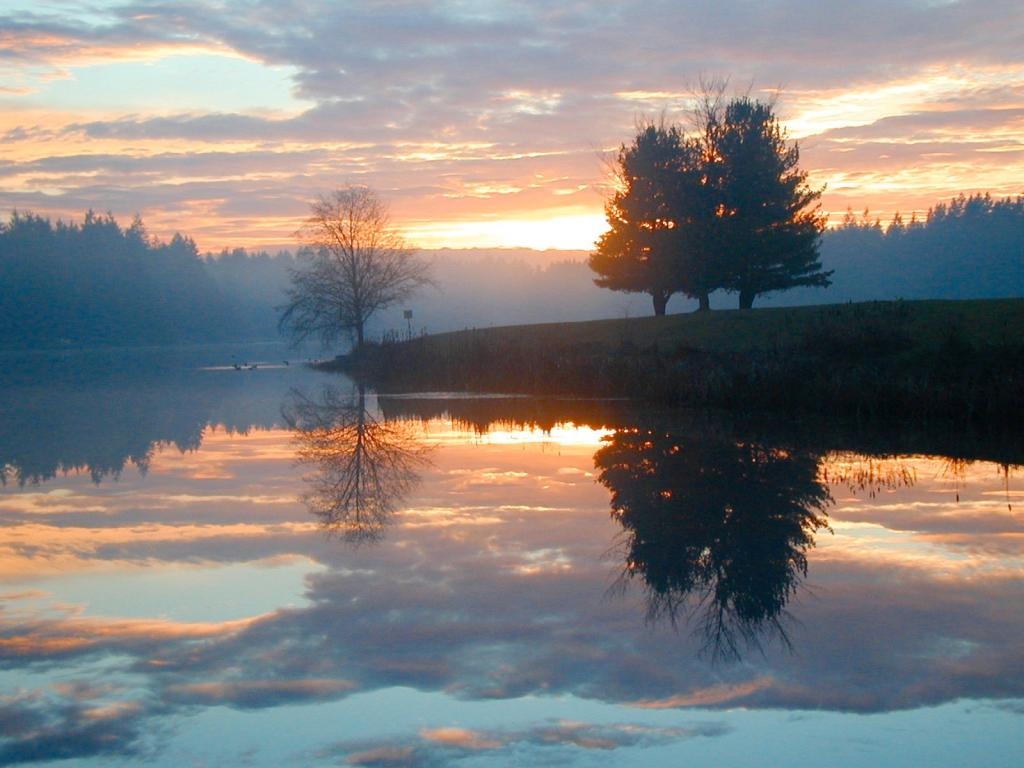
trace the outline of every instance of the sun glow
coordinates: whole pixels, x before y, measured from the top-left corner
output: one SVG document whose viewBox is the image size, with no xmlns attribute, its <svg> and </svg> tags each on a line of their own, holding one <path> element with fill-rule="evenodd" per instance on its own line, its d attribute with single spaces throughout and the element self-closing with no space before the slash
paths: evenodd
<svg viewBox="0 0 1024 768">
<path fill-rule="evenodd" d="M 423 248 L 466 248 L 477 247 L 500 248 L 529 248 L 537 250 L 590 250 L 599 236 L 606 228 L 604 214 L 580 212 L 543 218 L 506 218 L 489 220 L 409 223 L 404 228 L 405 238 Z"/>
<path fill-rule="evenodd" d="M 589 447 L 596 447 L 601 445 L 604 438 L 614 433 L 609 429 L 599 429 L 567 423 L 556 426 L 549 430 L 531 429 L 505 430 L 495 429 L 488 432 L 486 436 L 486 443 L 497 445 L 518 445 L 526 443 L 551 443 L 567 448 L 572 446 Z"/>
</svg>

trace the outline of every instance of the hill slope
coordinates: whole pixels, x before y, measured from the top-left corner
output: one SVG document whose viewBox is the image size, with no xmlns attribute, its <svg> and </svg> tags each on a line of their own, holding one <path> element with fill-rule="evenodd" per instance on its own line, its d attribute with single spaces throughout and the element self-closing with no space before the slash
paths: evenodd
<svg viewBox="0 0 1024 768">
<path fill-rule="evenodd" d="M 455 332 L 366 348 L 358 354 L 337 359 L 335 366 L 365 379 L 380 390 L 458 390 L 574 396 L 637 397 L 655 401 L 736 408 L 830 412 L 873 418 L 935 418 L 993 422 L 1024 414 L 1024 299 L 1003 300 L 891 302 L 761 309 L 598 321 L 517 326 Z"/>
</svg>

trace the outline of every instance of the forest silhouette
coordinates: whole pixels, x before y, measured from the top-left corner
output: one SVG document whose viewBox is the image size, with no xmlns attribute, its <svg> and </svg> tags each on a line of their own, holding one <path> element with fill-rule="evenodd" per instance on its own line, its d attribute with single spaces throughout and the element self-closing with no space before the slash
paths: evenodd
<svg viewBox="0 0 1024 768">
<path fill-rule="evenodd" d="M 65 348 L 70 346 L 170 344 L 278 338 L 278 309 L 285 301 L 290 271 L 303 254 L 288 251 L 251 253 L 238 249 L 200 255 L 193 240 L 180 234 L 163 244 L 150 236 L 139 218 L 123 229 L 111 216 L 88 213 L 80 223 L 56 222 L 28 213 L 16 213 L 0 231 L 0 348 Z M 1024 198 L 1000 199 L 974 194 L 935 205 L 926 215 L 884 224 L 870 215 L 849 213 L 841 226 L 824 232 L 820 249 L 822 268 L 832 272 L 830 288 L 797 288 L 758 299 L 761 306 L 812 304 L 891 299 L 1024 297 Z M 433 262 L 437 290 L 426 289 L 407 305 L 377 317 L 367 332 L 372 336 L 457 330 L 494 325 L 570 321 L 646 314 L 650 311 L 640 297 L 611 293 L 594 286 L 584 251 L 546 257 L 522 251 L 437 251 L 424 254 Z M 696 309 L 697 303 L 675 297 L 669 311 Z M 728 296 L 711 294 L 711 307 L 732 306 Z M 403 319 L 406 308 L 414 313 L 410 320 Z"/>
</svg>

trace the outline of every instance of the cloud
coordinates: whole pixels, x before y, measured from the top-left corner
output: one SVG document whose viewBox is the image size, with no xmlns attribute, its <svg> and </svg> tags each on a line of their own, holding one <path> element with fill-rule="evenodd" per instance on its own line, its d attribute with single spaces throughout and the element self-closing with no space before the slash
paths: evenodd
<svg viewBox="0 0 1024 768">
<path fill-rule="evenodd" d="M 577 213 L 601 214 L 602 153 L 629 139 L 638 115 L 685 118 L 690 90 L 703 72 L 729 75 L 740 90 L 752 84 L 757 96 L 781 87 L 780 113 L 807 127 L 811 111 L 831 110 L 830 135 L 800 134 L 818 147 L 804 157 L 829 185 L 824 202 L 839 211 L 877 201 L 906 210 L 938 201 L 974 182 L 1002 192 L 1013 187 L 1024 158 L 986 163 L 977 144 L 956 139 L 972 104 L 975 136 L 1003 150 L 1014 145 L 993 123 L 1012 124 L 1020 90 L 1021 7 L 1010 0 L 927 3 L 914 0 L 848 5 L 787 0 L 746 6 L 740 15 L 728 4 L 659 1 L 554 8 L 542 2 L 474 6 L 420 2 L 362 5 L 297 0 L 290 2 L 124 4 L 78 13 L 9 12 L 0 16 L 0 62 L 17 76 L 2 97 L 9 108 L 0 126 L 8 142 L 0 159 L 0 206 L 72 215 L 91 207 L 128 217 L 138 210 L 163 237 L 178 229 L 198 236 L 202 248 L 288 242 L 311 194 L 350 178 L 367 179 L 394 197 L 401 220 L 448 222 L 447 232 L 500 215 L 523 220 L 529 213 L 562 211 L 564 189 L 584 190 Z M 202 82 L 194 83 L 196 99 L 111 114 L 76 114 L 47 91 L 48 80 L 103 61 L 156 61 L 200 53 L 282 70 L 291 78 L 294 97 L 310 105 L 298 114 L 284 113 L 274 104 L 229 114 L 198 110 Z M 886 195 L 885 179 L 913 172 L 923 155 L 900 151 L 927 119 L 934 138 L 967 167 L 943 184 L 940 166 Z M 869 120 L 862 112 L 834 111 L 846 93 L 885 94 Z M 854 142 L 865 150 L 837 158 L 830 151 Z M 588 249 L 596 232 L 581 232 L 579 247 Z M 276 204 L 281 221 L 261 221 Z M 63 155 L 74 155 L 74 169 L 65 170 Z M 971 167 L 990 169 L 972 178 Z"/>
</svg>

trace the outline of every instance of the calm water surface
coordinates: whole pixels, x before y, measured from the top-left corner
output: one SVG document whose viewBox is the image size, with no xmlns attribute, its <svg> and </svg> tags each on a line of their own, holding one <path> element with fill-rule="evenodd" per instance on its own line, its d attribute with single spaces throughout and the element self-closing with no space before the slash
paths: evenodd
<svg viewBox="0 0 1024 768">
<path fill-rule="evenodd" d="M 146 355 L 115 353 L 2 359 L 0 530 L 0 764 L 319 766 L 665 765 L 1018 766 L 1024 758 L 1024 459 L 1019 447 L 961 435 L 829 433 L 702 414 L 643 411 L 624 403 L 541 402 L 524 398 L 390 397 L 360 392 L 345 379 L 314 373 L 273 347 Z"/>
</svg>

